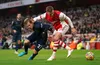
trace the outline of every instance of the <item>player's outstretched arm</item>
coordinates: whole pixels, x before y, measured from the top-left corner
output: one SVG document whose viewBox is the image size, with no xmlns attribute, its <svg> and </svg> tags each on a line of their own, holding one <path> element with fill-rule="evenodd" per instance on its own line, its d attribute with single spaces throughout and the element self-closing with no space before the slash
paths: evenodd
<svg viewBox="0 0 100 65">
<path fill-rule="evenodd" d="M 69 25 L 70 25 L 71 28 L 74 28 L 73 24 L 70 18 L 63 13 L 61 12 L 59 16 L 60 20 L 67 20 Z"/>
<path fill-rule="evenodd" d="M 63 13 L 61 12 L 59 16 L 60 20 L 67 20 L 69 25 L 70 25 L 72 33 L 76 33 L 77 31 L 74 27 L 74 26 L 70 18 Z"/>
<path fill-rule="evenodd" d="M 46 15 L 46 13 L 44 13 L 40 15 L 34 18 L 33 17 L 33 21 L 42 20 L 40 19 L 45 19 Z"/>
</svg>

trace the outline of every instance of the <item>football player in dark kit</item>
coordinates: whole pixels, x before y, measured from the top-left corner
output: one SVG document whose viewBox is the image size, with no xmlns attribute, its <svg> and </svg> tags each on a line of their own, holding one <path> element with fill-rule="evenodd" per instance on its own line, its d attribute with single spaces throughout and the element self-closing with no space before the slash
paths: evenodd
<svg viewBox="0 0 100 65">
<path fill-rule="evenodd" d="M 24 49 L 25 51 L 20 53 L 20 54 L 17 55 L 20 57 L 21 57 L 29 53 L 28 52 L 29 43 L 34 44 L 35 46 L 33 54 L 30 56 L 28 60 L 33 60 L 34 58 L 42 48 L 46 45 L 47 37 L 47 31 L 50 30 L 51 30 L 51 25 L 50 24 L 46 24 L 42 22 L 38 21 L 31 22 L 33 21 L 29 18 L 28 18 L 26 19 L 25 19 L 24 23 L 26 27 L 27 25 L 27 28 L 29 28 L 33 30 L 33 32 L 24 42 Z M 34 43 L 35 41 L 35 44 Z"/>
<path fill-rule="evenodd" d="M 16 17 L 16 21 L 15 19 L 12 23 L 12 26 L 11 26 L 13 34 L 12 33 L 13 39 L 12 38 L 13 45 L 14 43 L 16 47 L 15 48 L 15 54 L 18 54 L 19 45 L 21 44 L 21 34 L 22 36 L 21 27 L 22 27 L 21 22 L 21 14 L 19 12 Z"/>
</svg>

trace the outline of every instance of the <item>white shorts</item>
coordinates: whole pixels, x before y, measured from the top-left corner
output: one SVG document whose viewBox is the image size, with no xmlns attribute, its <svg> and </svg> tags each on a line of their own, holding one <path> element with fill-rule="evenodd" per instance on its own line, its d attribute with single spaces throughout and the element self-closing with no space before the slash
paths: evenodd
<svg viewBox="0 0 100 65">
<path fill-rule="evenodd" d="M 62 26 L 64 27 L 57 29 L 59 30 L 54 30 L 53 35 L 54 35 L 58 32 L 59 32 L 63 35 L 65 35 L 65 34 L 69 29 L 69 25 L 68 24 L 66 25 Z"/>
</svg>

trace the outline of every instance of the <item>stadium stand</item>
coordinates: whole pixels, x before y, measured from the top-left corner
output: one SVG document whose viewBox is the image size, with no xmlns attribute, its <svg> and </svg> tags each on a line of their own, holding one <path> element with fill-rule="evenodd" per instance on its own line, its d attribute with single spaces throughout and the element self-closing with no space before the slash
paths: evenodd
<svg viewBox="0 0 100 65">
<path fill-rule="evenodd" d="M 16 1 L 19 1 L 17 0 L 0 0 L 0 4 L 5 3 Z"/>
</svg>

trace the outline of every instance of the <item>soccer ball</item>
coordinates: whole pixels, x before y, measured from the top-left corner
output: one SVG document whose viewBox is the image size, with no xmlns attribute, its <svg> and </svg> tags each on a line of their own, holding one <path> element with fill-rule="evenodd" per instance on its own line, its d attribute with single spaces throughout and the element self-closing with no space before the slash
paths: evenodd
<svg viewBox="0 0 100 65">
<path fill-rule="evenodd" d="M 92 52 L 87 52 L 85 56 L 87 60 L 93 60 L 94 58 L 94 53 Z"/>
</svg>

